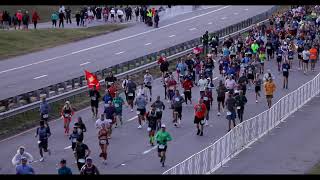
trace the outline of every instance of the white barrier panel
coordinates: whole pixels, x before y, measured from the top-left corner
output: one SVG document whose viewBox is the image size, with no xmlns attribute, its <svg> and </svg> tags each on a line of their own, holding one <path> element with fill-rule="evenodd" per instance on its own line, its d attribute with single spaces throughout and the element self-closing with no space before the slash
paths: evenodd
<svg viewBox="0 0 320 180">
<path fill-rule="evenodd" d="M 275 127 L 282 121 L 300 108 L 314 97 L 320 92 L 320 72 L 317 76 L 294 91 L 283 97 L 269 109 L 263 112 L 258 115 L 240 123 L 229 132 L 211 145 L 164 172 L 163 174 L 210 174 L 219 168 L 233 157 L 240 153 L 245 148 L 249 146 L 267 133 Z"/>
</svg>

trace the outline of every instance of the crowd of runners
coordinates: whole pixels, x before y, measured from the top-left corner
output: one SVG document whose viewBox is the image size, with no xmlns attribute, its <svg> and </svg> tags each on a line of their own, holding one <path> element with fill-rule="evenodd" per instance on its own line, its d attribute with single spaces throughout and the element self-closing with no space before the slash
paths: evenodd
<svg viewBox="0 0 320 180">
<path fill-rule="evenodd" d="M 166 131 L 166 126 L 171 126 L 183 129 L 182 123 L 186 117 L 182 114 L 182 110 L 189 102 L 194 108 L 195 135 L 204 136 L 205 128 L 216 117 L 209 117 L 209 113 L 213 108 L 213 104 L 217 105 L 217 116 L 225 116 L 228 122 L 227 132 L 237 125 L 236 120 L 240 123 L 244 120 L 245 108 L 249 96 L 248 92 L 254 92 L 255 103 L 264 102 L 261 92 L 264 92 L 267 107 L 271 108 L 274 91 L 281 91 L 280 86 L 287 90 L 289 86 L 289 73 L 302 73 L 306 75 L 315 71 L 315 64 L 318 60 L 319 54 L 319 32 L 320 24 L 318 20 L 320 9 L 318 5 L 310 9 L 306 9 L 302 7 L 298 7 L 273 16 L 268 23 L 255 26 L 245 35 L 240 35 L 236 37 L 228 37 L 221 43 L 218 36 L 211 36 L 207 31 L 201 38 L 203 46 L 194 48 L 192 52 L 184 59 L 179 60 L 174 71 L 169 71 L 170 63 L 163 54 L 158 60 L 159 68 L 162 74 L 163 94 L 157 94 L 156 99 L 152 99 L 154 79 L 149 70 L 145 72 L 143 83 L 139 84 L 128 75 L 121 83 L 110 71 L 105 81 L 107 87 L 103 97 L 95 87 L 89 91 L 89 95 L 91 100 L 92 118 L 96 119 L 95 126 L 97 130 L 97 142 L 101 149 L 100 157 L 105 165 L 108 158 L 108 147 L 111 143 L 112 133 L 115 129 L 123 126 L 122 112 L 124 107 L 128 107 L 131 112 L 136 112 L 138 117 L 138 129 L 142 129 L 146 124 L 148 132 L 149 142 L 151 146 L 157 145 L 158 156 L 163 167 L 166 159 L 167 142 L 172 140 L 171 134 Z M 64 124 L 64 133 L 70 139 L 75 162 L 81 174 L 99 174 L 99 170 L 93 163 L 90 147 L 83 143 L 86 128 L 80 116 L 73 125 L 72 132 L 69 132 L 70 123 L 75 111 L 68 100 L 62 109 L 61 114 Z M 40 106 L 41 122 L 36 132 L 41 157 L 40 161 L 44 160 L 43 151 L 50 153 L 48 146 L 48 140 L 51 134 L 48 122 L 49 106 L 44 97 Z M 13 158 L 12 163 L 16 166 L 17 174 L 35 173 L 30 164 L 33 160 L 31 154 L 27 153 L 24 147 L 19 147 L 17 154 Z M 59 174 L 71 174 L 71 170 L 66 165 L 66 159 L 61 159 Z M 265 65 L 274 61 L 277 66 L 272 68 L 277 69 L 279 73 L 271 73 L 270 69 L 265 69 Z M 98 112 L 100 100 L 104 105 L 104 112 Z M 283 78 L 283 84 L 276 84 L 274 79 Z M 165 109 L 171 109 L 172 114 L 163 114 Z M 125 96 L 121 95 L 120 91 L 124 91 Z M 293 67 L 299 70 L 293 72 Z"/>
</svg>

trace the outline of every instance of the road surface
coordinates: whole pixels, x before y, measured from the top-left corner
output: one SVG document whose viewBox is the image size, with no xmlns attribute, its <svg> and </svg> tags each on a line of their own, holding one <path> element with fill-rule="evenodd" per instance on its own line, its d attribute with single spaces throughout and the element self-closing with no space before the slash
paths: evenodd
<svg viewBox="0 0 320 180">
<path fill-rule="evenodd" d="M 135 112 L 131 112 L 126 108 L 124 108 L 124 119 L 126 122 L 122 127 L 115 129 L 108 150 L 109 155 L 107 166 L 103 165 L 99 157 L 100 150 L 97 139 L 97 132 L 94 128 L 94 124 L 95 120 L 91 119 L 91 109 L 87 108 L 76 113 L 74 117 L 82 116 L 89 131 L 85 135 L 85 142 L 92 151 L 91 155 L 95 163 L 103 174 L 159 174 L 206 147 L 221 137 L 226 134 L 228 125 L 224 113 L 219 117 L 216 116 L 217 110 L 217 105 L 215 101 L 210 114 L 209 126 L 205 128 L 203 137 L 197 136 L 195 126 L 193 123 L 193 106 L 189 105 L 184 105 L 183 110 L 182 128 L 175 128 L 171 121 L 171 110 L 164 111 L 163 122 L 168 126 L 167 130 L 171 133 L 173 140 L 169 145 L 167 155 L 167 163 L 164 168 L 160 167 L 159 160 L 157 156 L 156 150 L 149 145 L 146 125 L 141 129 L 137 129 L 138 125 Z M 32 165 L 37 173 L 52 174 L 56 174 L 57 170 L 56 165 L 61 158 L 66 158 L 74 173 L 78 173 L 70 147 L 71 143 L 63 134 L 63 123 L 61 119 L 51 122 L 50 126 L 53 134 L 49 141 L 49 146 L 52 151 L 52 156 L 45 155 L 45 162 L 36 162 Z M 0 141 L 0 163 L 0 174 L 11 174 L 15 171 L 11 164 L 11 159 L 20 145 L 24 145 L 27 151 L 31 153 L 37 161 L 40 158 L 38 152 L 37 141 L 34 137 L 35 129 L 31 129 L 25 133 Z M 282 97 L 313 78 L 319 71 L 319 65 L 316 66 L 316 72 L 305 75 L 300 71 L 297 70 L 297 61 L 294 62 L 293 69 L 289 77 L 289 90 L 282 89 L 282 76 L 277 73 L 275 60 L 266 63 L 266 70 L 270 69 L 273 74 L 277 76 L 275 80 L 277 88 L 274 98 L 274 103 Z M 262 92 L 262 98 L 256 105 L 254 91 L 252 89 L 247 91 L 248 104 L 246 105 L 244 118 L 247 119 L 256 115 L 262 112 L 267 108 L 267 103 Z M 163 100 L 163 88 L 158 79 L 154 83 L 154 97 L 160 94 Z M 196 86 L 193 90 L 193 97 L 194 103 L 199 97 L 199 90 Z M 214 101 L 216 98 L 216 93 L 214 93 Z M 169 107 L 167 101 L 165 106 Z M 102 107 L 100 107 L 100 112 L 102 111 Z M 294 136 L 292 134 L 287 136 Z"/>
<path fill-rule="evenodd" d="M 320 145 L 319 137 L 320 133 L 319 129 L 320 125 L 319 117 L 320 97 L 317 96 L 300 109 L 289 117 L 276 128 L 256 142 L 225 164 L 224 167 L 218 169 L 214 174 L 303 174 L 308 173 L 313 166 L 319 161 Z"/>
<path fill-rule="evenodd" d="M 115 32 L 73 43 L 63 45 L 38 52 L 16 57 L 6 60 L 0 61 L 0 79 L 2 79 L 0 86 L 0 100 L 18 95 L 65 81 L 83 75 L 83 69 L 87 69 L 90 71 L 94 71 L 134 59 L 172 46 L 201 36 L 206 30 L 215 31 L 244 20 L 253 16 L 269 10 L 273 6 L 214 6 L 204 10 L 195 11 L 161 21 L 158 29 L 148 27 L 144 24 L 141 24 Z"/>
</svg>

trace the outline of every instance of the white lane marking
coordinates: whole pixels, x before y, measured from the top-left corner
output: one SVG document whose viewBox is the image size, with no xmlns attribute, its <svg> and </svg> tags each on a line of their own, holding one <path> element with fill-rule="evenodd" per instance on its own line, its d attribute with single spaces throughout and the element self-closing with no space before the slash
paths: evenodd
<svg viewBox="0 0 320 180">
<path fill-rule="evenodd" d="M 247 9 L 243 9 L 246 11 L 250 10 L 246 8 Z"/>
<path fill-rule="evenodd" d="M 236 12 L 232 14 L 237 15 L 240 14 Z"/>
<path fill-rule="evenodd" d="M 72 146 L 68 146 L 64 148 L 65 150 L 68 149 L 72 148 Z"/>
<path fill-rule="evenodd" d="M 86 62 L 79 65 L 82 66 L 83 66 L 92 62 Z"/>
<path fill-rule="evenodd" d="M 48 76 L 46 75 L 43 75 L 33 78 L 34 80 L 42 78 Z"/>
<path fill-rule="evenodd" d="M 175 36 L 176 35 L 171 35 L 169 36 L 170 38 Z"/>
<path fill-rule="evenodd" d="M 134 120 L 139 117 L 137 116 L 136 116 L 126 121 L 129 122 Z"/>
<path fill-rule="evenodd" d="M 213 22 L 209 22 L 208 25 L 211 25 L 212 23 Z"/>
<path fill-rule="evenodd" d="M 0 74 L 23 68 L 29 66 L 43 62 L 46 62 L 54 60 L 60 58 L 76 54 L 93 49 L 118 42 L 136 37 L 142 35 L 156 31 L 178 24 L 195 19 L 206 15 L 220 11 L 229 7 L 231 6 L 229 4 L 228 6 L 224 6 L 218 9 L 202 14 L 189 18 L 179 21 L 166 25 L 161 27 L 143 32 L 129 36 L 112 41 L 98 45 L 76 51 L 62 56 L 58 56 L 53 58 L 41 61 L 18 67 L 9 69 L 2 71 L 0 71 Z M 212 8 L 214 8 L 213 6 Z M 209 9 L 208 7 L 207 9 Z"/>
<path fill-rule="evenodd" d="M 157 146 L 154 146 L 154 147 L 143 152 L 143 154 L 146 154 L 153 150 L 157 148 Z"/>
<path fill-rule="evenodd" d="M 115 53 L 115 55 L 119 55 L 125 52 L 126 51 L 120 51 L 122 52 Z"/>
<path fill-rule="evenodd" d="M 146 43 L 145 46 L 151 45 L 151 43 Z"/>
<path fill-rule="evenodd" d="M 223 20 L 227 19 L 227 17 L 222 17 L 221 20 Z"/>
<path fill-rule="evenodd" d="M 191 31 L 198 29 L 196 28 L 190 28 L 192 29 L 188 29 Z"/>
</svg>

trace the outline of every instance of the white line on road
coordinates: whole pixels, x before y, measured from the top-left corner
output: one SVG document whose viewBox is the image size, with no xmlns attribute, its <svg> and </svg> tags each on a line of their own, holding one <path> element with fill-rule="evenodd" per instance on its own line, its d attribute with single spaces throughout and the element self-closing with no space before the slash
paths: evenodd
<svg viewBox="0 0 320 180">
<path fill-rule="evenodd" d="M 34 80 L 42 78 L 48 76 L 46 75 L 43 75 L 33 78 Z"/>
<path fill-rule="evenodd" d="M 115 53 L 115 55 L 119 55 L 125 52 L 126 51 L 120 51 L 122 52 Z"/>
<path fill-rule="evenodd" d="M 156 31 L 178 24 L 195 19 L 203 16 L 217 12 L 227 8 L 231 6 L 224 6 L 220 8 L 206 13 L 195 16 L 179 21 L 166 25 L 161 27 L 143 32 L 129 36 L 112 41 L 98 45 L 83 49 L 82 49 L 78 51 L 72 52 L 68 54 L 62 55 L 64 56 L 59 56 L 45 60 L 44 60 L 26 65 L 9 69 L 1 71 L 0 70 L 0 74 L 23 68 L 33 65 L 43 62 L 46 62 L 54 60 L 60 58 L 76 54 L 86 51 L 104 46 L 118 42 L 129 39 L 139 36 Z M 214 8 L 213 6 L 212 8 Z"/>
<path fill-rule="evenodd" d="M 191 31 L 198 29 L 196 28 L 190 28 L 192 29 L 188 29 Z"/>
<path fill-rule="evenodd" d="M 146 154 L 153 150 L 157 148 L 157 146 L 154 146 L 154 147 L 143 152 L 143 154 Z"/>
<path fill-rule="evenodd" d="M 147 43 L 145 44 L 146 46 L 151 45 L 151 43 Z"/>
<path fill-rule="evenodd" d="M 169 36 L 170 38 L 175 36 L 176 35 L 171 35 Z"/>
<path fill-rule="evenodd" d="M 86 62 L 79 65 L 82 66 L 83 66 L 92 62 Z"/>
<path fill-rule="evenodd" d="M 243 9 L 246 11 L 250 10 L 246 8 L 247 9 Z"/>
<path fill-rule="evenodd" d="M 208 25 L 211 25 L 212 23 L 213 22 L 209 22 Z"/>
<path fill-rule="evenodd" d="M 63 149 L 67 150 L 65 149 L 69 149 L 73 146 L 68 146 Z"/>
<path fill-rule="evenodd" d="M 227 17 L 222 17 L 221 20 L 223 20 L 227 19 Z"/>
<path fill-rule="evenodd" d="M 237 15 L 240 14 L 236 12 L 232 14 Z"/>
<path fill-rule="evenodd" d="M 126 121 L 128 122 L 133 121 L 135 119 L 139 117 L 137 116 L 136 116 L 128 120 Z"/>
</svg>

